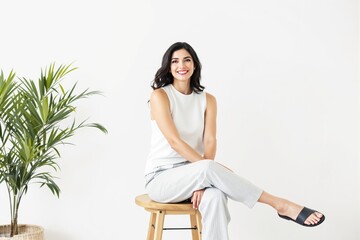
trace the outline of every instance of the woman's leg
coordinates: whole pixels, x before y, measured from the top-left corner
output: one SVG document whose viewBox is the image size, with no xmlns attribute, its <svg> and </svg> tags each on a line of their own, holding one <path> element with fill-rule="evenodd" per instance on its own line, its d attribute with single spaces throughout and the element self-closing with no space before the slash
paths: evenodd
<svg viewBox="0 0 360 240">
<path fill-rule="evenodd" d="M 274 208 L 281 215 L 283 215 L 291 218 L 295 220 L 303 208 L 303 206 L 301 206 L 288 200 L 274 196 L 264 191 L 261 195 L 258 201 L 258 202 L 266 204 Z M 307 225 L 313 225 L 319 222 L 322 216 L 323 216 L 320 212 L 315 212 L 308 217 L 304 223 Z"/>
<path fill-rule="evenodd" d="M 264 191 L 243 178 L 235 174 L 223 166 L 211 160 L 203 160 L 165 171 L 159 175 L 147 185 L 147 190 L 149 195 L 153 200 L 161 202 L 179 202 L 187 199 L 191 197 L 193 192 L 200 189 L 215 187 L 220 190 L 233 200 L 241 202 L 251 208 L 258 202 L 269 205 L 276 209 L 279 214 L 289 217 L 295 220 L 303 207 L 289 201 L 269 194 Z M 317 212 L 312 214 L 306 219 L 305 224 L 316 224 L 323 215 Z"/>
<path fill-rule="evenodd" d="M 179 167 L 167 170 L 160 174 L 147 185 L 147 190 L 150 197 L 154 200 L 160 202 L 179 202 L 187 199 L 191 197 L 193 192 L 197 190 L 211 187 L 215 187 L 223 192 L 230 198 L 243 203 L 251 208 L 255 205 L 263 191 L 259 188 L 245 179 L 235 174 L 220 164 L 217 163 L 212 160 L 204 160 L 189 164 Z"/>
<path fill-rule="evenodd" d="M 227 206 L 227 196 L 231 196 L 235 200 L 240 201 L 251 207 L 256 203 L 262 192 L 262 190 L 252 184 L 239 176 L 233 173 L 221 165 L 211 160 L 204 160 L 198 162 L 167 170 L 163 172 L 150 182 L 146 188 L 149 195 L 153 200 L 160 202 L 180 202 L 190 198 L 194 191 L 206 188 L 199 206 L 199 210 L 202 216 L 202 240 L 228 240 L 228 224 L 230 220 L 230 215 Z"/>
<path fill-rule="evenodd" d="M 200 204 L 199 206 L 199 210 L 202 216 L 202 226 L 203 224 L 202 233 L 202 239 L 207 240 L 228 240 L 228 224 L 230 221 L 230 216 L 227 205 L 227 196 L 223 192 L 216 188 L 206 188 Z"/>
</svg>

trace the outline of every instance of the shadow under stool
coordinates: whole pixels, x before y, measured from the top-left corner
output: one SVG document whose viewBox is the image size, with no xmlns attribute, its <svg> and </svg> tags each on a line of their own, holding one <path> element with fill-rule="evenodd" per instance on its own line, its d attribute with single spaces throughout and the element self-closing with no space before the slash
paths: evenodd
<svg viewBox="0 0 360 240">
<path fill-rule="evenodd" d="M 191 230 L 193 240 L 201 240 L 201 231 L 202 227 L 201 222 L 201 216 L 199 211 L 193 208 L 191 203 L 187 203 L 183 202 L 179 203 L 159 203 L 151 200 L 147 194 L 136 196 L 135 200 L 136 204 L 142 207 L 147 211 L 150 212 L 150 220 L 148 230 L 147 240 L 162 240 L 162 236 L 163 230 Z M 164 228 L 164 223 L 165 215 L 190 215 L 191 228 Z"/>
</svg>

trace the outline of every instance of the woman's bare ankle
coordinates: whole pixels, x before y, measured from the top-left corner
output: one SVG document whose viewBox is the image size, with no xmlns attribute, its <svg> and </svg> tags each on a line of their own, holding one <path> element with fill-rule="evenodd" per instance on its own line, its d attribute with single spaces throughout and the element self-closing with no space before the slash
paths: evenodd
<svg viewBox="0 0 360 240">
<path fill-rule="evenodd" d="M 264 191 L 258 200 L 258 202 L 263 203 L 269 205 L 274 208 L 281 217 L 285 216 L 290 218 L 294 220 L 296 220 L 300 213 L 304 207 L 286 199 L 280 198 L 272 195 Z M 308 225 L 314 225 L 318 223 L 323 218 L 323 214 L 318 212 L 315 212 L 315 213 L 311 215 L 305 220 L 303 224 Z"/>
<path fill-rule="evenodd" d="M 258 202 L 266 204 L 272 207 L 277 210 L 277 211 L 283 207 L 283 201 L 284 199 L 277 197 L 268 193 L 264 191 L 263 192 L 258 201 Z"/>
<path fill-rule="evenodd" d="M 264 191 L 260 197 L 258 201 L 258 202 L 266 204 L 274 208 L 279 214 L 284 215 L 291 217 L 295 217 L 294 216 L 295 213 L 301 210 L 301 206 L 298 205 L 286 199 L 275 196 L 268 193 Z"/>
</svg>

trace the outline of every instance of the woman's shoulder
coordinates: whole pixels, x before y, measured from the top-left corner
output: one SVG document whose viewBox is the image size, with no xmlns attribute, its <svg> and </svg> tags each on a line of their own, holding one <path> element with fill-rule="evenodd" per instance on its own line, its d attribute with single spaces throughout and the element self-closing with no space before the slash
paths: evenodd
<svg viewBox="0 0 360 240">
<path fill-rule="evenodd" d="M 151 94 L 150 99 L 150 101 L 168 101 L 168 97 L 167 94 L 163 88 L 157 88 L 159 89 L 154 89 Z"/>
<path fill-rule="evenodd" d="M 207 92 L 205 92 L 207 102 L 215 102 L 216 104 L 216 99 L 214 95 Z"/>
</svg>

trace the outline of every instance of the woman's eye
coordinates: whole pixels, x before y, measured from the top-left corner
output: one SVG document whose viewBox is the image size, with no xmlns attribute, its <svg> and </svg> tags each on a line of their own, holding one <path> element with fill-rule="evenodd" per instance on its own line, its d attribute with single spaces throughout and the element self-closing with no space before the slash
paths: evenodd
<svg viewBox="0 0 360 240">
<path fill-rule="evenodd" d="M 188 62 L 191 62 L 191 59 L 187 59 L 184 61 Z"/>
<path fill-rule="evenodd" d="M 179 62 L 176 60 L 174 60 L 170 62 L 173 64 Z"/>
</svg>

